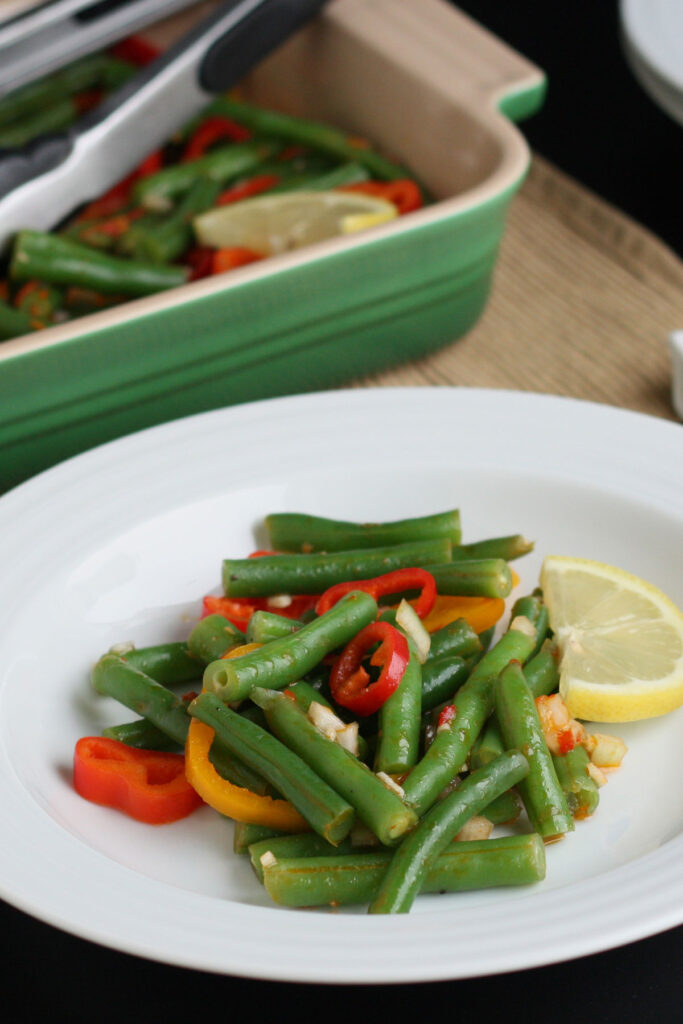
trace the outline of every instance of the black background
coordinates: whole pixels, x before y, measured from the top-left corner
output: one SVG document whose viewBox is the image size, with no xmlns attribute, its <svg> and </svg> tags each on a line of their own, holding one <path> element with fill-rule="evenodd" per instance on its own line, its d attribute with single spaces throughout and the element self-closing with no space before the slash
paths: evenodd
<svg viewBox="0 0 683 1024">
<path fill-rule="evenodd" d="M 228 1019 L 238 1013 L 242 1021 L 281 1019 L 292 1010 L 298 1017 L 353 1015 L 353 1019 L 415 1019 L 435 1013 L 497 1020 L 505 1018 L 548 1021 L 651 1022 L 679 1017 L 683 928 L 576 961 L 495 977 L 422 985 L 358 987 L 292 985 L 215 976 L 154 963 L 108 950 L 63 933 L 0 903 L 1 1002 L 3 1019 L 10 1023 L 36 1020 L 41 1011 L 49 1020 L 103 1024 L 110 1021 L 193 1022 Z M 656 107 L 634 80 L 619 45 L 617 4 L 606 0 L 573 0 L 571 4 L 506 2 L 502 0 L 463 0 L 460 6 L 548 72 L 550 85 L 545 109 L 522 126 L 532 146 L 552 162 L 651 229 L 678 250 L 683 242 L 680 194 L 683 129 Z M 548 934 L 562 930 L 562 919 L 547 922 Z"/>
</svg>

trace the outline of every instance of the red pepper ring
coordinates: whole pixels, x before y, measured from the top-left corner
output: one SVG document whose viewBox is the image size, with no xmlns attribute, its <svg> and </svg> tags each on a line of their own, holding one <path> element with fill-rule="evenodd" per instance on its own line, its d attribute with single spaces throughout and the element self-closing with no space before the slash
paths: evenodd
<svg viewBox="0 0 683 1024">
<path fill-rule="evenodd" d="M 186 817 L 202 804 L 202 800 L 185 778 L 185 760 L 182 754 L 133 748 L 117 740 L 97 736 L 82 738 L 77 742 L 74 753 L 74 786 L 79 795 L 92 802 L 115 808 L 135 819 L 150 824 L 167 824 Z"/>
<path fill-rule="evenodd" d="M 329 684 L 331 693 L 336 703 L 363 717 L 370 715 L 377 711 L 399 686 L 409 660 L 409 648 L 405 636 L 389 623 L 382 621 L 375 621 L 361 629 L 344 648 L 332 667 Z M 370 665 L 383 667 L 378 678 L 373 683 L 362 664 L 363 656 L 379 642 L 379 647 L 371 654 Z"/>
<path fill-rule="evenodd" d="M 345 582 L 334 585 L 323 593 L 316 604 L 316 614 L 321 615 L 332 607 L 344 596 L 352 590 L 361 590 L 371 595 L 377 600 L 383 596 L 419 589 L 421 593 L 412 605 L 418 617 L 423 618 L 429 614 L 434 606 L 437 594 L 436 585 L 433 575 L 423 568 L 412 567 L 394 570 L 390 572 L 370 579 Z"/>
</svg>

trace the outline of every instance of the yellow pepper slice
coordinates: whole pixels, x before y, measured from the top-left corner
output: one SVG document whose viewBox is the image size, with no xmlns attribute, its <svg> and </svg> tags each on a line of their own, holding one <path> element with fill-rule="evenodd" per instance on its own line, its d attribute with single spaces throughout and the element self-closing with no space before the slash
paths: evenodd
<svg viewBox="0 0 683 1024">
<path fill-rule="evenodd" d="M 310 831 L 310 826 L 294 807 L 287 800 L 256 794 L 245 788 L 237 786 L 221 777 L 209 759 L 209 753 L 215 734 L 213 729 L 197 719 L 191 719 L 185 750 L 185 772 L 187 780 L 203 800 L 220 813 L 237 821 L 252 824 L 266 825 L 283 831 L 292 832 Z M 260 646 L 259 644 L 247 644 L 229 651 L 225 657 L 238 657 Z"/>
<path fill-rule="evenodd" d="M 473 597 L 438 595 L 433 609 L 422 621 L 426 629 L 431 633 L 445 626 L 459 618 L 465 619 L 476 633 L 480 633 L 495 625 L 505 612 L 506 604 L 505 600 L 501 598 Z M 513 586 L 517 586 L 520 581 L 518 575 L 512 570 Z"/>
</svg>

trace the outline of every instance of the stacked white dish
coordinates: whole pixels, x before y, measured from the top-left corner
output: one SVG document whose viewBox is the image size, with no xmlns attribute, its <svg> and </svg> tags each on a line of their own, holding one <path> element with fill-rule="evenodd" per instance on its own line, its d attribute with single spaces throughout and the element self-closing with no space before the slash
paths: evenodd
<svg viewBox="0 0 683 1024">
<path fill-rule="evenodd" d="M 683 125 L 683 3 L 679 0 L 621 0 L 620 11 L 623 44 L 626 57 L 638 81 L 654 101 L 673 118 Z"/>
</svg>

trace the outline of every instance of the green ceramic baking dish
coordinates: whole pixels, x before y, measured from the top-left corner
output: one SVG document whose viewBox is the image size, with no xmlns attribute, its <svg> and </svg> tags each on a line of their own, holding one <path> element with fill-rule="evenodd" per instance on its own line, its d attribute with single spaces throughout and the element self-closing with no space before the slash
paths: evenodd
<svg viewBox="0 0 683 1024">
<path fill-rule="evenodd" d="M 459 337 L 475 323 L 486 302 L 508 207 L 530 163 L 526 142 L 511 121 L 533 112 L 543 102 L 544 74 L 443 0 L 334 0 L 321 17 L 260 66 L 243 88 L 247 100 L 332 123 L 367 138 L 411 168 L 437 199 L 432 206 L 358 235 L 336 239 L 277 257 L 0 345 L 0 488 L 6 488 L 72 454 L 121 435 L 180 416 L 258 398 L 324 388 L 426 353 Z"/>
</svg>

